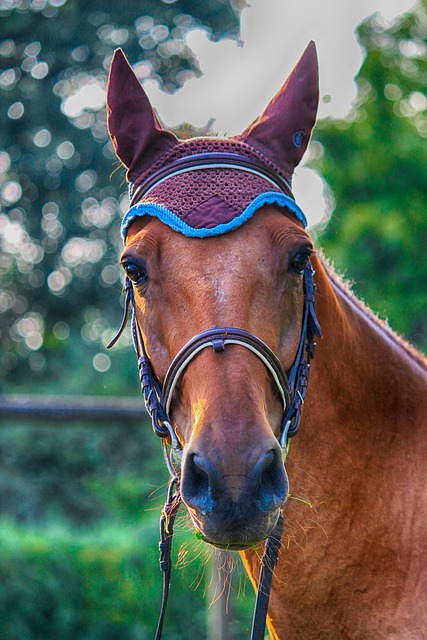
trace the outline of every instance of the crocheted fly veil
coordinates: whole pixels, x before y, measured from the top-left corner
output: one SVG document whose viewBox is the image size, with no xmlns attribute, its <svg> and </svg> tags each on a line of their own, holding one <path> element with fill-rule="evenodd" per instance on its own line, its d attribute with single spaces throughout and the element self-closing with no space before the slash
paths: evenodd
<svg viewBox="0 0 427 640">
<path fill-rule="evenodd" d="M 162 128 L 141 85 L 120 49 L 116 50 L 112 60 L 108 88 L 107 107 L 109 132 L 117 155 L 126 167 L 130 190 L 131 206 L 123 219 L 122 232 L 124 239 L 131 222 L 137 217 L 147 215 L 156 217 L 173 229 L 188 236 L 205 237 L 230 231 L 242 224 L 265 204 L 273 204 L 291 211 L 306 227 L 306 218 L 294 200 L 290 186 L 293 172 L 305 152 L 315 121 L 318 102 L 318 69 L 315 45 L 311 42 L 285 84 L 269 104 L 261 116 L 240 135 L 226 140 L 210 137 L 179 140 L 173 133 Z"/>
</svg>

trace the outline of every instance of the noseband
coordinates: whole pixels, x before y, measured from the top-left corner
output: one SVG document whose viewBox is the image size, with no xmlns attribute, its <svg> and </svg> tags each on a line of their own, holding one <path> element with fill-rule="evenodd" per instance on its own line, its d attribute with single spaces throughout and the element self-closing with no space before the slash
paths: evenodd
<svg viewBox="0 0 427 640">
<path fill-rule="evenodd" d="M 179 351 L 170 364 L 162 386 L 155 375 L 146 351 L 136 312 L 132 282 L 126 277 L 125 284 L 126 297 L 123 320 L 116 335 L 106 347 L 111 348 L 118 340 L 125 328 L 130 310 L 132 310 L 132 332 L 137 355 L 141 389 L 146 409 L 151 418 L 153 430 L 162 440 L 164 458 L 171 477 L 168 495 L 161 517 L 160 566 L 164 575 L 162 606 L 155 639 L 160 640 L 169 590 L 171 567 L 171 547 L 174 521 L 180 503 L 179 482 L 182 446 L 171 422 L 170 413 L 174 391 L 184 370 L 201 351 L 210 347 L 220 355 L 228 345 L 237 345 L 247 348 L 262 361 L 274 380 L 283 404 L 283 412 L 279 440 L 286 461 L 289 438 L 295 436 L 299 428 L 300 416 L 306 393 L 311 360 L 314 356 L 316 336 L 321 337 L 321 331 L 315 312 L 315 290 L 312 267 L 309 262 L 304 272 L 304 309 L 300 340 L 294 364 L 287 374 L 275 353 L 258 337 L 242 329 L 234 327 L 212 328 L 201 332 L 195 336 Z M 262 561 L 252 631 L 251 640 L 261 640 L 264 636 L 269 595 L 274 569 L 277 563 L 284 518 L 280 516 L 275 528 L 268 539 Z"/>
<path fill-rule="evenodd" d="M 171 364 L 166 375 L 163 386 L 163 401 L 166 414 L 169 416 L 173 392 L 183 371 L 199 352 L 208 347 L 212 347 L 216 353 L 224 352 L 226 345 L 233 344 L 242 346 L 253 352 L 264 364 L 272 376 L 280 393 L 285 411 L 289 403 L 289 384 L 285 373 L 278 358 L 268 346 L 256 336 L 244 330 L 232 327 L 218 328 L 214 327 L 198 334 L 189 341 L 177 354 Z"/>
</svg>

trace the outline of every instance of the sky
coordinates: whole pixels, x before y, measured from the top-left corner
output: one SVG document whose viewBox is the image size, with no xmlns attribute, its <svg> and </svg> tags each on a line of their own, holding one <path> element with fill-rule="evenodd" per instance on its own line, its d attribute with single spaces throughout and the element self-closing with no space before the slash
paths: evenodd
<svg viewBox="0 0 427 640">
<path fill-rule="evenodd" d="M 320 73 L 320 96 L 319 117 L 344 118 L 349 111 L 356 94 L 354 79 L 364 59 L 355 35 L 355 29 L 362 20 L 376 12 L 380 13 L 387 22 L 415 6 L 414 0 L 297 0 L 249 0 L 250 4 L 241 14 L 240 41 L 228 39 L 216 43 L 209 40 L 206 30 L 196 29 L 187 34 L 187 42 L 197 57 L 202 73 L 201 77 L 188 80 L 182 89 L 173 94 L 165 94 L 154 81 L 144 82 L 144 88 L 164 123 L 172 127 L 187 121 L 199 128 L 214 118 L 213 130 L 221 136 L 228 136 L 240 133 L 262 112 L 269 101 L 281 87 L 310 40 L 314 40 L 318 50 Z M 295 173 L 294 190 L 297 200 L 305 212 L 312 226 L 331 213 L 331 199 L 324 194 L 324 182 L 314 171 L 300 166 Z"/>
</svg>

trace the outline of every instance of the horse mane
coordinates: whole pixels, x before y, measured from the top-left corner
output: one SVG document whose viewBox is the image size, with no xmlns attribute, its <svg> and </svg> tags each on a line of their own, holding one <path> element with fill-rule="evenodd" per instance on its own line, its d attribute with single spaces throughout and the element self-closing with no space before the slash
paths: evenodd
<svg viewBox="0 0 427 640">
<path fill-rule="evenodd" d="M 338 274 L 331 260 L 327 258 L 319 251 L 318 256 L 330 282 L 344 297 L 348 302 L 354 306 L 370 321 L 398 348 L 404 351 L 404 353 L 427 372 L 427 358 L 405 339 L 394 331 L 386 321 L 382 319 L 366 305 L 364 301 L 357 297 L 352 290 L 350 281 L 342 275 Z"/>
</svg>

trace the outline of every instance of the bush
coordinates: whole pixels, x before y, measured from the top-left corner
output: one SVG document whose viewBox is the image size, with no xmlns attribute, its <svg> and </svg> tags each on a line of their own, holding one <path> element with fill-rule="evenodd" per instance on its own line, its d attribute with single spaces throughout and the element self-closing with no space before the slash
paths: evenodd
<svg viewBox="0 0 427 640">
<path fill-rule="evenodd" d="M 89 425 L 52 427 L 23 424 L 13 426 L 2 425 L 0 432 L 0 507 L 4 517 L 0 522 L 0 635 L 3 640 L 142 640 L 154 637 L 161 600 L 162 577 L 158 563 L 158 521 L 166 493 L 167 473 L 159 449 L 159 443 L 147 426 L 110 426 L 106 429 Z M 206 637 L 208 607 L 215 597 L 211 592 L 211 570 L 209 559 L 213 550 L 193 535 L 185 508 L 181 507 L 176 521 L 173 548 L 174 563 L 180 565 L 174 569 L 163 637 L 172 640 Z M 237 562 L 227 626 L 229 640 L 245 640 L 249 636 L 254 596 L 243 570 Z"/>
<path fill-rule="evenodd" d="M 168 474 L 164 466 L 159 440 L 152 433 L 151 427 L 145 418 L 141 425 L 112 425 L 105 428 L 88 424 L 45 426 L 23 422 L 19 424 L 5 423 L 0 430 L 0 512 L 19 522 L 38 523 L 61 520 L 76 526 L 87 526 L 106 518 L 130 519 L 132 508 L 136 518 L 140 518 L 144 504 L 157 507 L 163 500 L 165 492 L 156 490 L 167 482 Z M 154 492 L 154 502 L 150 496 Z"/>
<path fill-rule="evenodd" d="M 105 525 L 89 533 L 80 530 L 57 527 L 44 530 L 23 528 L 9 521 L 3 521 L 0 526 L 0 542 L 2 550 L 0 561 L 0 614 L 3 640 L 116 640 L 143 640 L 153 637 L 160 605 L 162 576 L 158 567 L 157 514 L 153 514 L 143 526 L 118 527 Z M 200 560 L 196 561 L 173 573 L 173 586 L 165 629 L 165 637 L 175 640 L 205 636 L 205 606 L 203 588 L 195 589 L 188 586 L 198 584 L 203 571 Z"/>
</svg>

